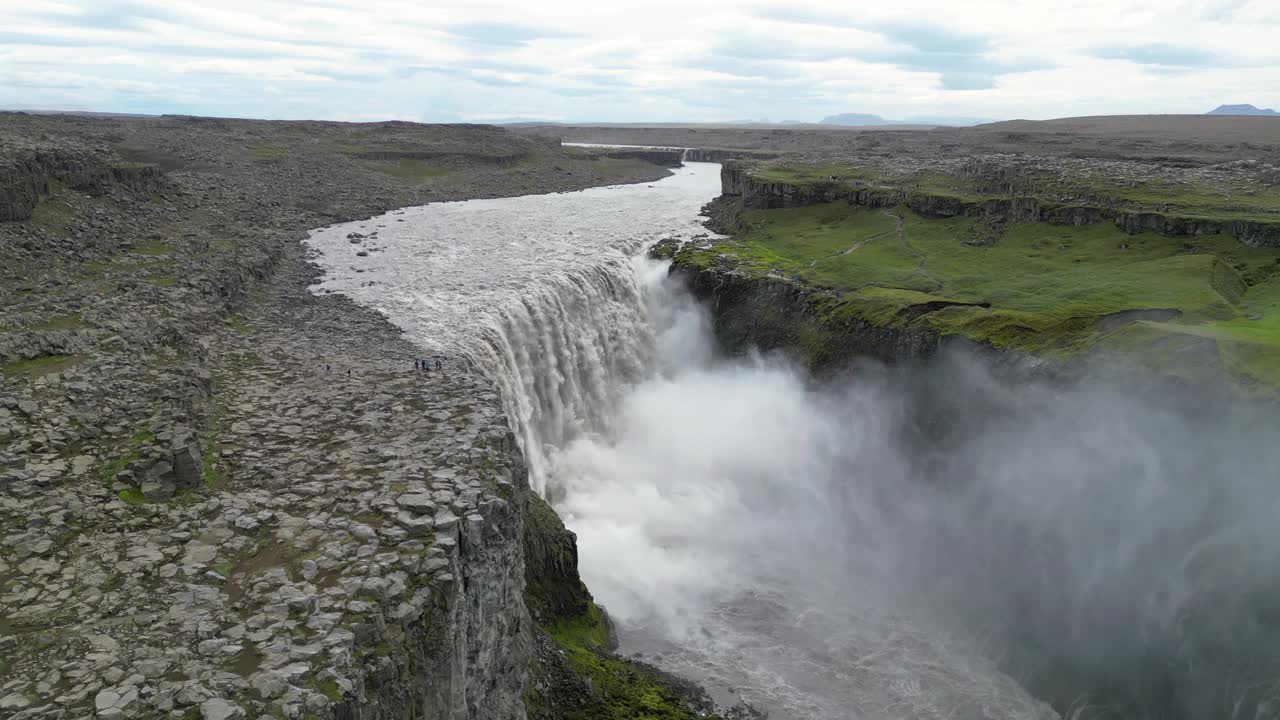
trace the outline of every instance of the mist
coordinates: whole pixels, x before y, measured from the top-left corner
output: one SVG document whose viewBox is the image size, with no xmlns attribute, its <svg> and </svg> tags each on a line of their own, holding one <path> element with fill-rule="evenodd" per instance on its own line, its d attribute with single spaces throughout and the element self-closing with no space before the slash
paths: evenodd
<svg viewBox="0 0 1280 720">
<path fill-rule="evenodd" d="M 1277 418 L 1273 407 L 1232 402 L 1101 368 L 1069 383 L 999 377 L 976 358 L 955 352 L 921 364 L 889 368 L 866 364 L 819 384 L 781 357 L 717 357 L 703 311 L 665 277 L 665 265 L 639 260 L 632 266 L 644 300 L 649 355 L 596 424 L 547 449 L 547 492 L 579 539 L 583 578 L 620 626 L 624 647 L 771 711 L 773 717 L 1050 717 L 1055 713 L 1078 718 L 1261 718 L 1280 714 L 1280 547 Z"/>
</svg>

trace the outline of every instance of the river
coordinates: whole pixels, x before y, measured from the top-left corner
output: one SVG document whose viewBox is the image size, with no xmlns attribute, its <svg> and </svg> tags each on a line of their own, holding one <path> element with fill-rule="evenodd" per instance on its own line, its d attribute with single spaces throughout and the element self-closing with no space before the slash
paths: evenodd
<svg viewBox="0 0 1280 720">
<path fill-rule="evenodd" d="M 309 241 L 326 271 L 319 292 L 341 292 L 384 313 L 429 354 L 476 365 L 496 380 L 531 466 L 531 481 L 578 535 L 582 578 L 620 626 L 621 650 L 702 682 L 723 702 L 744 699 L 776 718 L 1049 718 L 1057 715 L 1014 680 L 1088 718 L 1092 689 L 1127 703 L 1133 717 L 1209 717 L 1207 708 L 1264 708 L 1274 685 L 1248 684 L 1237 663 L 1275 657 L 1231 647 L 1222 666 L 1190 668 L 1193 660 L 1223 657 L 1216 644 L 1243 642 L 1255 607 L 1236 602 L 1205 613 L 1206 586 L 1273 590 L 1280 537 L 1269 519 L 1280 498 L 1269 469 L 1280 465 L 1272 418 L 1210 412 L 1188 415 L 1184 405 L 1099 381 L 1087 386 L 1010 386 L 966 358 L 946 358 L 926 368 L 875 369 L 821 388 L 778 357 L 719 358 L 703 310 L 667 277 L 665 265 L 638 256 L 654 240 L 703 234 L 698 209 L 719 193 L 718 165 L 691 163 L 660 182 L 559 194 L 435 204 L 315 231 Z"/>
</svg>

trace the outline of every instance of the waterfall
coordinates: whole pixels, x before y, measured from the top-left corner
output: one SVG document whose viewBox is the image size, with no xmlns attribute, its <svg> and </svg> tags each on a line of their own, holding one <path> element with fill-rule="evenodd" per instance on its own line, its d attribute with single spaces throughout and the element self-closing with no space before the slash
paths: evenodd
<svg viewBox="0 0 1280 720">
<path fill-rule="evenodd" d="M 873 588 L 886 569 L 851 564 L 848 513 L 870 503 L 848 498 L 843 476 L 832 472 L 845 449 L 883 445 L 879 429 L 853 420 L 874 413 L 868 397 L 837 413 L 806 389 L 801 373 L 763 361 L 740 363 L 717 358 L 706 312 L 666 275 L 667 263 L 617 256 L 590 267 L 546 275 L 540 283 L 481 314 L 482 330 L 466 349 L 471 360 L 494 377 L 526 454 L 532 486 L 556 505 L 569 528 L 578 533 L 582 576 L 620 625 L 624 649 L 663 654 L 666 667 L 766 708 L 777 718 L 841 718 L 850 707 L 871 718 L 945 718 L 958 708 L 990 707 L 990 718 L 1049 718 L 1054 716 L 969 647 L 867 605 L 872 592 L 843 586 L 847 575 Z M 894 471 L 867 458 L 868 474 Z"/>
<path fill-rule="evenodd" d="M 629 388 L 653 372 L 655 333 L 638 267 L 648 261 L 618 256 L 593 267 L 552 274 L 527 292 L 487 311 L 481 321 L 481 332 L 467 344 L 466 351 L 473 363 L 487 370 L 498 383 L 510 418 L 521 441 L 535 492 L 548 495 L 550 454 L 584 434 L 608 435 L 611 411 Z"/>
</svg>

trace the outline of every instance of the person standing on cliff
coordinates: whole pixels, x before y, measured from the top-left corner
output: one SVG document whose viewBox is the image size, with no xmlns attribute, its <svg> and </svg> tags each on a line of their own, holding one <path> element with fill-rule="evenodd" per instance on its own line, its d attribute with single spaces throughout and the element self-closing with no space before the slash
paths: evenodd
<svg viewBox="0 0 1280 720">
<path fill-rule="evenodd" d="M 439 372 L 442 368 L 442 362 L 440 356 L 436 356 L 435 361 L 435 369 Z"/>
<path fill-rule="evenodd" d="M 415 371 L 421 370 L 420 369 L 420 363 L 419 359 L 415 358 L 414 361 Z"/>
</svg>

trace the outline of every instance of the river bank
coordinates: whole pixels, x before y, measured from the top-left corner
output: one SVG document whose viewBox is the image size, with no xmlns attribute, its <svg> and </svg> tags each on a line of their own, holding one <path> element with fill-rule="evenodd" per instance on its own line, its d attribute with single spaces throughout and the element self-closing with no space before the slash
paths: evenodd
<svg viewBox="0 0 1280 720">
<path fill-rule="evenodd" d="M 423 201 L 516 195 L 663 178 L 669 171 L 640 162 L 588 160 L 488 127 L 255 122 L 180 118 L 120 120 L 3 115 L 5 223 L 0 224 L 0 297 L 6 310 L 0 337 L 0 480 L 3 544 L 0 554 L 0 708 L 13 717 L 354 717 L 520 717 L 534 634 L 524 603 L 524 518 L 536 502 L 492 383 L 456 364 L 430 375 L 412 370 L 415 348 L 378 314 L 343 299 L 310 294 L 316 274 L 299 241 L 312 228 Z M 564 527 L 548 523 L 540 546 L 563 548 Z M 561 562 L 557 579 L 578 582 Z"/>
</svg>

